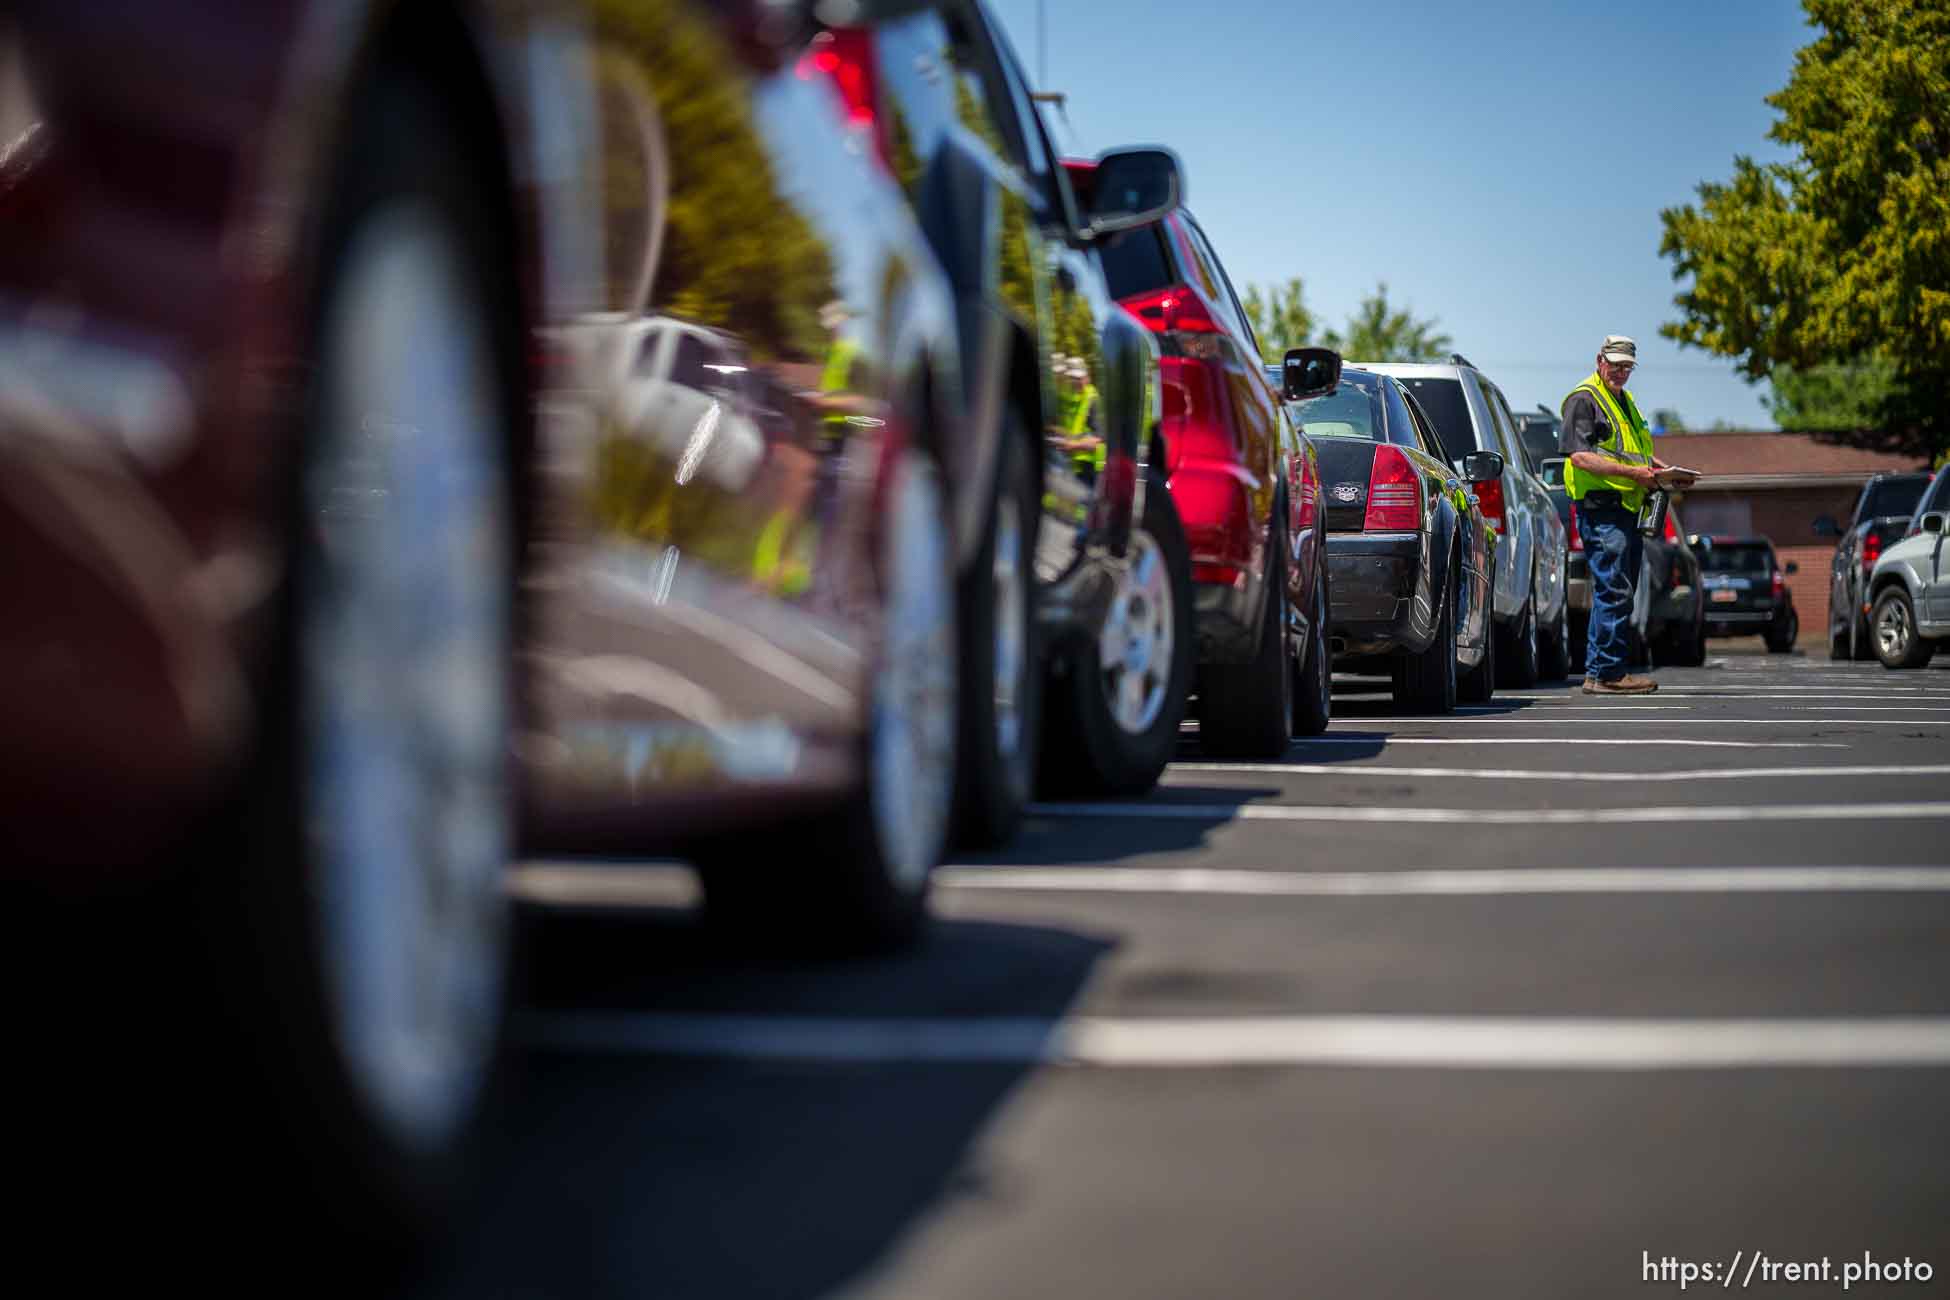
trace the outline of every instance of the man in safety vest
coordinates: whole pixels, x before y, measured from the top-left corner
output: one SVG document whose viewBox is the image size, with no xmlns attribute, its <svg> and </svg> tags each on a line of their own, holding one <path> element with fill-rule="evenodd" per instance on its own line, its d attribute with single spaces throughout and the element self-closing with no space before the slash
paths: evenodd
<svg viewBox="0 0 1950 1300">
<path fill-rule="evenodd" d="M 1608 335 L 1599 349 L 1595 372 L 1572 390 L 1563 403 L 1560 449 L 1565 455 L 1564 479 L 1585 547 L 1592 585 L 1592 607 L 1587 644 L 1586 695 L 1638 695 L 1656 691 L 1658 684 L 1649 677 L 1627 672 L 1631 616 L 1643 549 L 1638 517 L 1650 491 L 1659 484 L 1659 471 L 1671 468 L 1655 457 L 1650 429 L 1625 386 L 1636 365 L 1636 342 L 1622 335 Z"/>
</svg>

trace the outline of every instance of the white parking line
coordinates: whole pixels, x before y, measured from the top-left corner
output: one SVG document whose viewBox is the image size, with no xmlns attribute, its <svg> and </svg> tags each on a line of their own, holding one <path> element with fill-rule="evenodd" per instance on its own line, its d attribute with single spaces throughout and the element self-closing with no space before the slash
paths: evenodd
<svg viewBox="0 0 1950 1300">
<path fill-rule="evenodd" d="M 1222 1018 L 848 1018 L 570 1012 L 528 1017 L 520 1030 L 530 1046 L 561 1051 L 808 1063 L 1055 1065 L 1124 1068 L 1217 1068 L 1246 1066 L 1588 1070 L 1620 1071 L 1802 1067 L 1938 1067 L 1950 1065 L 1950 1017 L 1645 1019 L 1497 1016 L 1305 1015 Z"/>
<path fill-rule="evenodd" d="M 1950 818 L 1950 802 L 1910 802 L 1736 806 L 1686 806 L 1580 809 L 1483 809 L 1404 806 L 1341 807 L 1258 804 L 1093 803 L 1031 803 L 1029 812 L 1046 817 L 1210 820 L 1232 819 L 1340 823 L 1503 825 L 1597 825 L 1767 821 L 1906 820 Z"/>
<path fill-rule="evenodd" d="M 1898 712 L 1910 714 L 1950 714 L 1950 707 L 1931 704 L 1859 704 L 1837 700 L 1819 701 L 1798 701 L 1769 706 L 1783 712 L 1808 711 L 1850 712 Z M 1698 708 L 1698 701 L 1681 704 L 1655 704 L 1636 699 L 1625 699 L 1606 703 L 1563 703 L 1555 705 L 1554 711 L 1594 711 L 1617 710 L 1622 707 L 1637 712 L 1661 710 L 1692 711 Z M 1524 716 L 1536 710 L 1530 709 L 1514 711 L 1489 706 L 1457 706 L 1456 713 Z M 1752 697 L 1744 697 L 1727 703 L 1747 704 Z"/>
<path fill-rule="evenodd" d="M 1334 872 L 1193 868 L 950 866 L 937 871 L 937 883 L 950 888 L 974 890 L 1318 897 L 1471 896 L 1564 894 L 1807 893 L 1950 892 L 1950 868 L 1838 866 L 1796 867 L 1470 869 Z"/>
<path fill-rule="evenodd" d="M 1405 718 L 1375 719 L 1394 721 L 1403 726 L 1432 722 L 1487 722 L 1508 719 L 1514 723 L 1591 725 L 1599 716 L 1608 715 L 1612 719 L 1679 725 L 1697 723 L 1711 725 L 1791 725 L 1802 726 L 1827 723 L 1838 724 L 1900 726 L 1950 726 L 1950 720 L 1844 718 L 1834 717 L 1808 718 L 1728 718 L 1688 711 L 1692 716 L 1674 718 L 1647 716 L 1644 707 L 1625 703 L 1584 707 L 1578 717 L 1541 717 L 1533 710 L 1494 712 L 1488 715 L 1440 715 Z M 1362 722 L 1365 718 L 1338 718 L 1343 722 Z"/>
<path fill-rule="evenodd" d="M 1875 777 L 1950 774 L 1950 764 L 1856 765 L 1670 770 L 1643 773 L 1491 768 L 1450 768 L 1373 765 L 1180 761 L 1169 764 L 1169 770 L 1232 773 L 1260 773 L 1333 776 L 1348 775 L 1381 775 L 1397 777 L 1464 778 L 1613 783 L 1672 782 L 1790 777 Z"/>
</svg>

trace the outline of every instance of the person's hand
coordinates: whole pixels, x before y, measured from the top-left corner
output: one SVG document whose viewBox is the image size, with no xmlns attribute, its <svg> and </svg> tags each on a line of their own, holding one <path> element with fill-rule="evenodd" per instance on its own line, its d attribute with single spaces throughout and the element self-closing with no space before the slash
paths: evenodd
<svg viewBox="0 0 1950 1300">
<path fill-rule="evenodd" d="M 1642 485 L 1648 487 L 1656 487 L 1658 483 L 1658 470 L 1650 466 L 1632 466 L 1633 472 L 1632 477 Z"/>
</svg>

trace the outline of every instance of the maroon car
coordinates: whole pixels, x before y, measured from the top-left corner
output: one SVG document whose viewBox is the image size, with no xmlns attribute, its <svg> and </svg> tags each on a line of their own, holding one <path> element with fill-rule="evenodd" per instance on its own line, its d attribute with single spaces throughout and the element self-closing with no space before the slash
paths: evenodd
<svg viewBox="0 0 1950 1300">
<path fill-rule="evenodd" d="M 262 1048 L 267 1091 L 290 1099 L 298 1156 L 323 1200 L 366 1227 L 426 1224 L 448 1193 L 495 1073 L 511 938 L 505 871 L 520 851 L 683 851 L 700 861 L 710 915 L 782 924 L 826 946 L 894 943 L 916 934 L 956 788 L 956 564 L 977 551 L 945 465 L 960 449 L 952 299 L 896 185 L 852 144 L 834 87 L 795 68 L 816 30 L 812 4 L 646 0 L 629 5 L 15 0 L 34 126 L 6 144 L 0 180 L 0 522 L 0 836 L 10 877 L 83 899 L 134 887 L 217 898 L 224 988 Z"/>
</svg>

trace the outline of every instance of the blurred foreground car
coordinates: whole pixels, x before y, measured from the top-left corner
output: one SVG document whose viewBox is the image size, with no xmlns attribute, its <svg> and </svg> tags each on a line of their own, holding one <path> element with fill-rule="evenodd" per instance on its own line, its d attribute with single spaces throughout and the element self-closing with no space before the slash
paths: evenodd
<svg viewBox="0 0 1950 1300">
<path fill-rule="evenodd" d="M 1869 579 L 1884 549 L 1903 535 L 1930 480 L 1926 473 L 1873 474 L 1864 485 L 1846 527 L 1824 514 L 1813 521 L 1816 536 L 1839 538 L 1831 562 L 1827 622 L 1830 659 L 1868 660 L 1876 653 L 1869 622 L 1871 611 Z"/>
<path fill-rule="evenodd" d="M 1660 534 L 1644 537 L 1639 590 L 1644 608 L 1636 623 L 1651 660 L 1660 665 L 1699 667 L 1705 663 L 1708 607 L 1702 583 L 1700 558 L 1682 526 L 1677 506 L 1668 506 Z"/>
<path fill-rule="evenodd" d="M 1182 209 L 1161 221 L 1099 242 L 1112 294 L 1155 335 L 1163 351 L 1163 448 L 1172 493 L 1190 542 L 1197 610 L 1199 739 L 1202 750 L 1215 755 L 1270 758 L 1285 753 L 1294 734 L 1319 734 L 1331 713 L 1331 672 L 1323 632 L 1328 620 L 1328 582 L 1317 512 L 1317 454 L 1282 405 L 1279 382 L 1262 371 L 1258 343 L 1221 262 L 1192 214 Z M 1095 192 L 1096 164 L 1066 162 L 1081 194 Z"/>
<path fill-rule="evenodd" d="M 959 827 L 965 842 L 993 846 L 1012 834 L 1035 787 L 1055 793 L 1141 793 L 1155 784 L 1175 749 L 1193 665 L 1190 560 L 1153 439 L 1158 420 L 1158 347 L 1112 300 L 1095 253 L 1104 242 L 1175 209 L 1184 188 L 1177 158 L 1162 149 L 1114 149 L 1098 161 L 1117 176 L 1100 201 L 1073 193 L 1009 43 L 985 7 L 970 0 L 930 0 L 818 38 L 801 65 L 802 75 L 827 75 L 842 94 L 866 155 L 900 182 L 955 291 L 967 436 L 950 451 L 965 492 L 960 517 L 972 557 L 961 591 L 964 674 Z"/>
<path fill-rule="evenodd" d="M 1707 635 L 1717 637 L 1761 634 L 1770 653 L 1786 653 L 1793 648 L 1800 628 L 1786 576 L 1799 570 L 1795 562 L 1781 563 L 1767 537 L 1714 536 L 1697 538 Z"/>
<path fill-rule="evenodd" d="M 1950 465 L 1939 470 L 1901 538 L 1884 551 L 1872 571 L 1869 582 L 1870 620 L 1877 658 L 1891 670 L 1925 666 L 1950 637 L 1950 557 L 1945 554 L 1944 533 L 1950 525 Z"/>
<path fill-rule="evenodd" d="M 897 189 L 854 149 L 831 85 L 794 72 L 816 29 L 809 4 L 642 1 L 591 8 L 456 4 L 77 5 L 20 0 L 39 127 L 0 177 L 0 660 L 0 830 L 10 874 L 83 898 L 142 885 L 214 899 L 208 940 L 288 1131 L 296 1190 L 361 1234 L 408 1235 L 436 1220 L 458 1180 L 496 1071 L 512 939 L 504 873 L 519 850 L 695 851 L 713 914 L 777 924 L 821 945 L 872 946 L 913 937 L 945 838 L 956 766 L 955 505 L 942 461 L 960 437 L 953 300 Z M 728 833 L 771 826 L 790 852 L 740 861 Z"/>
<path fill-rule="evenodd" d="M 1406 710 L 1442 714 L 1452 712 L 1458 700 L 1481 703 L 1494 694 L 1496 648 L 1490 622 L 1499 538 L 1476 499 L 1486 485 L 1501 481 L 1502 456 L 1489 450 L 1467 452 L 1460 471 L 1449 467 L 1428 417 L 1397 380 L 1367 368 L 1345 367 L 1331 392 L 1292 401 L 1291 410 L 1319 453 L 1331 594 L 1330 628 L 1336 667 L 1355 673 L 1382 671 L 1392 676 L 1395 703 Z"/>
<path fill-rule="evenodd" d="M 1541 679 L 1559 680 L 1568 672 L 1569 606 L 1565 598 L 1566 532 L 1542 483 L 1527 468 L 1508 405 L 1499 388 L 1464 358 L 1453 353 L 1449 362 L 1372 364 L 1364 367 L 1396 378 L 1416 399 L 1438 433 L 1444 459 L 1459 470 L 1465 457 L 1475 450 L 1497 451 L 1504 465 L 1498 480 L 1477 488 L 1484 515 L 1499 532 L 1493 623 L 1500 640 L 1497 649 L 1499 684 L 1525 689 Z"/>
</svg>

